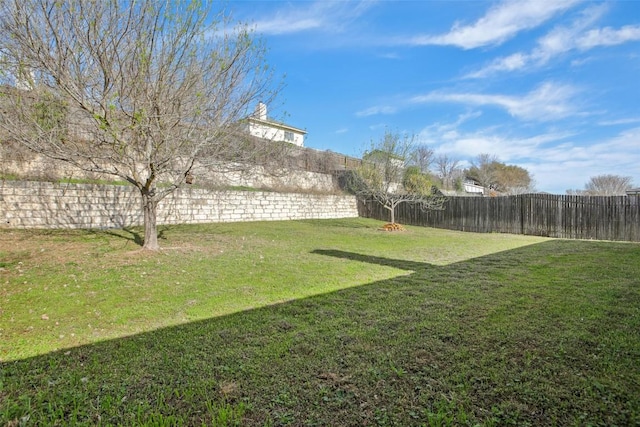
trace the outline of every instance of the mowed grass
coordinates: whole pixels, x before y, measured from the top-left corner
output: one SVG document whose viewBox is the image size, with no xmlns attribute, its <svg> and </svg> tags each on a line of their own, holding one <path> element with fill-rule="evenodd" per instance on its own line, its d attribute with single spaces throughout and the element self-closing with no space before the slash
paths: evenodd
<svg viewBox="0 0 640 427">
<path fill-rule="evenodd" d="M 161 229 L 162 253 L 151 254 L 138 251 L 139 230 L 97 231 L 0 231 L 0 425 L 245 425 L 249 426 L 476 425 L 640 425 L 640 244 L 574 241 L 496 234 L 476 234 L 415 227 L 396 233 L 379 232 L 380 222 L 362 219 L 174 226 Z"/>
</svg>

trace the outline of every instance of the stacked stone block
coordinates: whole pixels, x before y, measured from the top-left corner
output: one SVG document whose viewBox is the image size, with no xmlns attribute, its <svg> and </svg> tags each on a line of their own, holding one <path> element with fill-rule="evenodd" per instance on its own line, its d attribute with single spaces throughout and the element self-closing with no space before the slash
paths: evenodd
<svg viewBox="0 0 640 427">
<path fill-rule="evenodd" d="M 0 220 L 4 226 L 15 228 L 119 228 L 143 224 L 139 195 L 136 188 L 129 186 L 77 184 L 59 184 L 46 182 L 14 181 L 1 181 L 0 186 Z M 358 216 L 356 200 L 353 196 L 297 193 L 283 193 L 252 191 L 215 191 L 193 188 L 184 188 L 176 191 L 162 201 L 158 209 L 158 224 L 198 223 L 342 218 Z"/>
</svg>

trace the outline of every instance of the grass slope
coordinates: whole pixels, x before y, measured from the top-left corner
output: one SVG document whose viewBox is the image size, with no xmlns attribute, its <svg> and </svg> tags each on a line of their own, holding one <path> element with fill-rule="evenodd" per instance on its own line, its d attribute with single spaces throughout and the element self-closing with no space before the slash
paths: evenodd
<svg viewBox="0 0 640 427">
<path fill-rule="evenodd" d="M 99 232 L 39 231 L 0 231 L 0 425 L 381 425 L 640 425 L 640 244 L 570 241 L 493 234 L 483 235 L 413 227 L 402 233 L 381 233 L 379 222 L 361 219 L 179 226 L 163 229 L 161 241 L 165 249 L 160 255 L 136 252 L 139 230 Z"/>
</svg>

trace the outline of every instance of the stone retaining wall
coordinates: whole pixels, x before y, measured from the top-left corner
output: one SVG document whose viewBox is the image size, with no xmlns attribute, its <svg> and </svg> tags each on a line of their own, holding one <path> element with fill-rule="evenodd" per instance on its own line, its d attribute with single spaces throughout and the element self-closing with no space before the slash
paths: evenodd
<svg viewBox="0 0 640 427">
<path fill-rule="evenodd" d="M 140 196 L 136 188 L 129 186 L 77 184 L 60 184 L 45 182 L 19 181 L 0 181 L 0 221 L 5 227 L 24 228 L 121 228 L 143 224 Z M 158 209 L 158 224 L 229 222 L 335 218 L 358 217 L 356 200 L 353 196 L 317 194 L 240 191 L 212 191 L 194 188 L 180 188 L 161 202 Z"/>
</svg>

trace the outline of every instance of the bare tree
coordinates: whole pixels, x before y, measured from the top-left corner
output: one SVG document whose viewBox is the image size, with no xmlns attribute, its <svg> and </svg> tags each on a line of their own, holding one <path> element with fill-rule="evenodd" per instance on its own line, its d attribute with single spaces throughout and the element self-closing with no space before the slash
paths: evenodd
<svg viewBox="0 0 640 427">
<path fill-rule="evenodd" d="M 435 159 L 434 154 L 434 150 L 425 145 L 420 145 L 413 151 L 412 156 L 410 160 L 411 164 L 417 166 L 420 172 L 425 174 L 429 173 L 431 165 L 434 163 Z"/>
<path fill-rule="evenodd" d="M 442 181 L 443 188 L 447 190 L 451 190 L 454 186 L 454 181 L 457 171 L 459 171 L 459 160 L 452 158 L 445 154 L 440 154 L 435 160 L 438 175 Z"/>
<path fill-rule="evenodd" d="M 270 145 L 244 140 L 241 120 L 259 100 L 269 102 L 279 88 L 265 62 L 265 49 L 244 26 L 233 27 L 224 12 L 215 13 L 200 1 L 112 0 L 62 1 L 49 0 L 3 0 L 0 4 L 1 56 L 5 71 L 0 76 L 4 87 L 11 85 L 13 89 L 4 91 L 12 114 L 3 114 L 0 124 L 13 139 L 37 152 L 72 164 L 86 171 L 109 174 L 125 179 L 139 190 L 144 214 L 144 249 L 158 250 L 156 211 L 161 200 L 184 183 L 198 165 L 222 170 L 227 167 L 242 168 L 270 156 L 263 151 Z"/>
<path fill-rule="evenodd" d="M 612 196 L 621 195 L 625 195 L 627 190 L 633 188 L 632 177 L 609 174 L 605 174 L 592 177 L 586 185 L 583 194 L 590 195 Z"/>
<path fill-rule="evenodd" d="M 372 143 L 371 149 L 364 153 L 362 165 L 353 172 L 348 186 L 357 196 L 363 199 L 372 199 L 389 211 L 391 223 L 395 223 L 395 209 L 400 203 L 411 202 L 418 203 L 422 210 L 437 209 L 442 209 L 446 198 L 436 191 L 426 175 L 419 172 L 415 173 L 405 174 L 405 163 L 413 154 L 413 136 L 401 135 L 387 131 L 378 143 Z"/>
<path fill-rule="evenodd" d="M 468 174 L 486 188 L 490 188 L 495 184 L 497 177 L 497 171 L 498 159 L 495 155 L 483 154 L 479 154 L 472 162 L 472 167 L 468 170 Z"/>
<path fill-rule="evenodd" d="M 535 184 L 529 173 L 526 169 L 516 165 L 508 165 L 499 161 L 495 155 L 481 154 L 472 162 L 472 167 L 467 172 L 468 175 L 476 180 L 484 187 L 496 190 L 504 194 L 519 194 L 534 191 Z"/>
</svg>

